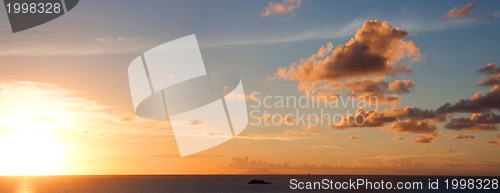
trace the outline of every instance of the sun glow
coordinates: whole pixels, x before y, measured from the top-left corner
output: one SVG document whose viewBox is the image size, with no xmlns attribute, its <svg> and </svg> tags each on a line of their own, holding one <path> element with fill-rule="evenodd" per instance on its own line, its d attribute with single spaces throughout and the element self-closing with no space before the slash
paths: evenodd
<svg viewBox="0 0 500 193">
<path fill-rule="evenodd" d="M 1 139 L 0 162 L 0 175 L 49 175 L 62 174 L 64 167 L 64 147 L 61 142 L 47 132 L 31 130 L 27 130 L 23 131 L 16 131 L 6 135 L 6 136 Z"/>
<path fill-rule="evenodd" d="M 66 162 L 66 146 L 60 134 L 62 130 L 69 127 L 69 111 L 61 107 L 61 100 L 53 99 L 48 96 L 55 96 L 47 91 L 34 89 L 21 89 L 24 87 L 7 87 L 3 85 L 4 92 L 0 92 L 0 103 L 2 107 L 0 110 L 0 175 L 13 176 L 42 175 L 51 175 L 64 174 Z"/>
</svg>

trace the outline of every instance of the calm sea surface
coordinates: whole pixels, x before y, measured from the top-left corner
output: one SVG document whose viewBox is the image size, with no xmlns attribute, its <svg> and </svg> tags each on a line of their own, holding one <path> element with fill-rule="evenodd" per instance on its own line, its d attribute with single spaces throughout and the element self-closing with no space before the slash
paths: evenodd
<svg viewBox="0 0 500 193">
<path fill-rule="evenodd" d="M 206 192 L 211 193 L 264 193 L 295 192 L 406 192 L 500 192 L 500 189 L 492 190 L 477 190 L 480 186 L 476 183 L 472 190 L 458 190 L 452 188 L 451 179 L 499 179 L 499 177 L 482 177 L 409 176 L 367 176 L 345 175 L 304 175 L 300 176 L 288 175 L 262 175 L 258 176 L 250 175 L 204 175 L 200 176 L 190 175 L 155 175 L 153 176 L 62 176 L 40 177 L 0 177 L 0 193 L 202 193 Z M 343 190 L 329 189 L 323 184 L 323 189 L 318 189 L 320 183 L 324 181 L 343 182 L 354 181 L 359 179 L 379 184 L 383 180 L 387 186 L 387 182 L 391 182 L 393 187 L 398 182 L 422 182 L 423 186 L 420 190 L 367 190 L 364 185 L 357 189 Z M 253 178 L 272 182 L 272 184 L 251 185 L 246 183 Z M 316 183 L 316 190 L 306 190 L 290 189 L 296 187 L 301 187 L 306 188 L 307 182 Z M 429 180 L 432 182 L 438 181 L 439 185 L 437 190 L 429 190 Z M 448 190 L 444 181 L 448 179 L 449 183 Z M 460 189 L 460 181 L 457 180 L 456 183 Z M 297 180 L 291 183 L 293 179 Z M 298 184 L 303 181 L 302 185 Z"/>
</svg>

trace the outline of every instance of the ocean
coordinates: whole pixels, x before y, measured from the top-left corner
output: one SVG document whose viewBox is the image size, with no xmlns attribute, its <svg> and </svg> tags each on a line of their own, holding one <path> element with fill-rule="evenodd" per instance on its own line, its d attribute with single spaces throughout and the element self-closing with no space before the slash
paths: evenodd
<svg viewBox="0 0 500 193">
<path fill-rule="evenodd" d="M 470 177 L 448 176 L 376 176 L 354 175 L 142 175 L 124 175 L 120 176 L 57 176 L 23 177 L 0 177 L 0 193 L 206 193 L 286 193 L 291 192 L 295 193 L 304 192 L 354 192 L 358 193 L 367 192 L 473 192 L 499 192 L 498 183 L 499 177 Z M 258 179 L 273 183 L 271 184 L 246 184 L 253 179 Z M 397 184 L 401 185 L 399 190 Z"/>
</svg>

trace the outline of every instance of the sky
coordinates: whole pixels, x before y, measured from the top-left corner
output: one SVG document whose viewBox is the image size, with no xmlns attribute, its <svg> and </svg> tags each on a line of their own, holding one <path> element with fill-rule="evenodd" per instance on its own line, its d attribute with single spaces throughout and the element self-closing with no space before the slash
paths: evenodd
<svg viewBox="0 0 500 193">
<path fill-rule="evenodd" d="M 5 9 L 0 9 L 0 160 L 0 175 L 91 174 L 207 174 L 260 173 L 280 174 L 299 173 L 357 174 L 496 175 L 500 172 L 500 134 L 498 130 L 500 101 L 499 62 L 500 38 L 500 3 L 493 1 L 323 1 L 293 0 L 233 1 L 229 0 L 207 1 L 137 1 L 131 0 L 107 1 L 83 0 L 72 10 L 61 17 L 42 25 L 17 33 L 12 33 Z M 225 143 L 193 155 L 181 157 L 169 121 L 154 120 L 137 116 L 133 107 L 128 79 L 128 67 L 134 58 L 155 46 L 196 33 L 206 70 L 229 70 L 239 75 L 244 86 L 249 122 L 245 130 Z M 306 100 L 305 107 L 294 101 L 281 102 L 286 98 Z M 362 118 L 363 124 L 346 124 Z"/>
</svg>

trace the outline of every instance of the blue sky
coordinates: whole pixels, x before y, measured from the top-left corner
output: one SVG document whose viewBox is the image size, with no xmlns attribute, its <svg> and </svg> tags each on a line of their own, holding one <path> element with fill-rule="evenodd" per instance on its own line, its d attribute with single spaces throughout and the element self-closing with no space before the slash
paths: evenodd
<svg viewBox="0 0 500 193">
<path fill-rule="evenodd" d="M 44 82 L 80 90 L 81 96 L 127 113 L 134 113 L 127 84 L 127 67 L 136 56 L 157 45 L 192 34 L 197 36 L 205 64 L 210 70 L 227 69 L 238 72 L 243 79 L 246 93 L 257 91 L 265 95 L 300 96 L 304 94 L 297 89 L 298 82 L 285 80 L 270 81 L 266 79 L 274 75 L 278 68 L 287 67 L 317 52 L 320 47 L 332 42 L 334 47 L 348 42 L 365 21 L 374 20 L 386 21 L 395 28 L 397 27 L 410 33 L 404 40 L 413 41 L 420 50 L 423 59 L 411 64 L 412 74 L 398 74 L 398 79 L 411 79 L 416 84 L 413 92 L 402 95 L 399 107 L 410 106 L 425 109 L 435 109 L 445 103 L 468 98 L 478 91 L 486 94 L 490 88 L 475 85 L 486 76 L 475 72 L 487 64 L 500 61 L 500 1 L 321 1 L 303 0 L 301 6 L 289 13 L 266 17 L 260 16 L 270 0 L 254 1 L 249 0 L 239 1 L 230 0 L 212 1 L 166 1 L 160 0 L 140 1 L 132 0 L 106 1 L 88 0 L 79 2 L 77 7 L 62 17 L 40 26 L 15 34 L 11 33 L 6 13 L 0 9 L 0 46 L 0 81 L 23 81 Z M 369 142 L 352 145 L 356 151 L 367 146 L 382 146 L 377 151 L 396 153 L 400 151 L 385 147 L 378 141 L 391 141 L 392 135 L 384 135 L 378 130 L 327 131 L 343 138 L 351 135 L 379 136 Z M 299 146 L 305 149 L 313 144 L 330 145 L 330 141 L 315 141 L 314 137 L 300 142 L 234 142 L 240 145 L 250 144 L 260 147 L 274 146 L 284 149 Z M 419 154 L 428 153 L 427 149 L 463 149 L 470 152 L 473 148 L 443 139 L 434 146 L 418 149 L 409 144 Z M 449 19 L 443 17 L 454 7 L 460 8 L 472 2 L 477 8 L 469 13 L 468 17 Z M 287 126 L 279 126 L 275 128 L 249 127 L 249 134 L 281 135 Z M 255 158 L 282 163 L 278 156 L 266 151 L 263 155 L 248 153 Z M 291 162 L 298 164 L 302 163 L 323 164 L 303 157 Z M 493 133 L 477 133 L 481 140 L 487 140 Z M 224 157 L 247 156 L 243 153 L 235 153 Z M 457 133 L 446 131 L 448 139 Z M 480 155 L 499 152 L 497 148 Z M 282 114 L 292 109 L 278 109 Z M 329 160 L 337 160 L 334 155 L 330 155 Z M 343 159 L 348 160 L 350 155 L 342 155 Z M 445 123 L 439 123 L 437 127 L 442 128 Z M 339 145 L 347 146 L 343 140 Z M 483 158 L 488 161 L 496 158 Z M 216 154 L 228 148 L 224 147 Z"/>
</svg>

